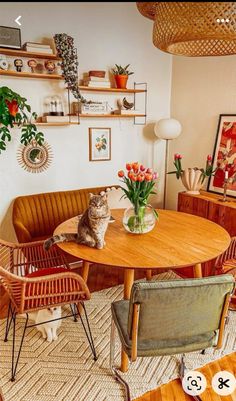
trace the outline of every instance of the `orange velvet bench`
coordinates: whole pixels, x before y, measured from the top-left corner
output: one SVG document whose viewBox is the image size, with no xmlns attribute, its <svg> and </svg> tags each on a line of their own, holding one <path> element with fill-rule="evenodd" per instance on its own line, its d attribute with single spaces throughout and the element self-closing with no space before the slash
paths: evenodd
<svg viewBox="0 0 236 401">
<path fill-rule="evenodd" d="M 109 188 L 119 188 L 115 185 L 113 186 L 89 188 L 67 191 L 44 193 L 17 197 L 14 201 L 13 206 L 13 212 L 12 219 L 17 238 L 19 243 L 43 240 L 52 236 L 56 227 L 64 221 L 72 217 L 83 213 L 88 206 L 89 198 L 89 193 L 98 194 L 102 191 L 106 191 Z M 95 291 L 123 283 L 123 273 L 122 269 L 94 264 L 90 268 L 88 281 L 89 291 Z M 145 276 L 145 270 L 136 274 L 136 278 L 140 278 Z M 67 258 L 69 262 L 76 262 L 76 259 L 66 254 Z M 80 267 L 78 259 L 74 267 Z"/>
</svg>

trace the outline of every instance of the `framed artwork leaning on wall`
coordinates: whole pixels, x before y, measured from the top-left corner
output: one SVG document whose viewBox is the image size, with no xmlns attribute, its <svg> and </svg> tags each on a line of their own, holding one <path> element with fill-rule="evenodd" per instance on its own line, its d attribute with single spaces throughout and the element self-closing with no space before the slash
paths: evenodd
<svg viewBox="0 0 236 401">
<path fill-rule="evenodd" d="M 94 128 L 89 128 L 89 161 L 104 161 L 111 160 L 111 128 L 100 128 L 92 127 Z"/>
<path fill-rule="evenodd" d="M 219 116 L 219 120 L 217 129 L 215 145 L 213 155 L 213 169 L 217 168 L 215 175 L 210 177 L 208 184 L 208 191 L 216 193 L 223 194 L 224 190 L 223 188 L 225 179 L 227 179 L 227 195 L 231 196 L 236 197 L 236 114 L 222 114 Z"/>
</svg>

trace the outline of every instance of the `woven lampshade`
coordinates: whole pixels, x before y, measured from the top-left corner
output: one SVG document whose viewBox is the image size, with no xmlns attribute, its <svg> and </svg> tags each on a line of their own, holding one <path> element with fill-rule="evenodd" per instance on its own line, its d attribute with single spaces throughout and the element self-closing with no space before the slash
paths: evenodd
<svg viewBox="0 0 236 401">
<path fill-rule="evenodd" d="M 219 56 L 236 54 L 236 2 L 137 2 L 137 6 L 140 13 L 150 19 L 154 19 L 153 36 L 153 42 L 156 47 L 166 52 L 177 55 L 190 56 Z"/>
</svg>

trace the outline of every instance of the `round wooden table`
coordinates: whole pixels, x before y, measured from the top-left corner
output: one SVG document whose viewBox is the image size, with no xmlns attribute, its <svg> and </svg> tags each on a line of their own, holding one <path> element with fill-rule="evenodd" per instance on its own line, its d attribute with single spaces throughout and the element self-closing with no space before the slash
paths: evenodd
<svg viewBox="0 0 236 401">
<path fill-rule="evenodd" d="M 83 266 L 81 274 L 85 281 L 87 281 L 90 263 L 95 263 L 124 268 L 124 299 L 129 299 L 132 285 L 134 280 L 134 269 L 145 269 L 150 271 L 146 278 L 151 278 L 151 270 L 161 268 L 180 268 L 188 266 L 194 266 L 194 277 L 202 277 L 201 263 L 208 261 L 215 258 L 227 249 L 230 243 L 230 237 L 226 230 L 217 224 L 206 219 L 193 215 L 175 211 L 167 210 L 158 210 L 159 216 L 159 220 L 151 232 L 139 235 L 130 233 L 125 230 L 122 223 L 122 219 L 124 210 L 120 209 L 112 209 L 112 215 L 115 219 L 114 223 L 109 223 L 105 237 L 106 243 L 106 247 L 100 250 L 71 242 L 58 243 L 58 246 L 66 252 L 78 258 L 83 260 Z M 58 226 L 54 232 L 55 235 L 68 232 L 77 232 L 78 216 L 64 222 Z M 127 371 L 127 359 L 123 353 L 121 371 Z"/>
</svg>

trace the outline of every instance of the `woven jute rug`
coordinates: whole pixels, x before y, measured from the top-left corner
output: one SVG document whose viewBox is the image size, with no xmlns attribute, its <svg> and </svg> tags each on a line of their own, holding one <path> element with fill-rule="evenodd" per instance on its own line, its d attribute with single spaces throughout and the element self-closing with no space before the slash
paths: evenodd
<svg viewBox="0 0 236 401">
<path fill-rule="evenodd" d="M 62 325 L 58 331 L 58 340 L 51 343 L 46 342 L 35 328 L 28 329 L 20 359 L 15 383 L 10 382 L 11 356 L 11 332 L 8 343 L 3 343 L 5 320 L 1 320 L 0 325 L 0 384 L 4 397 L 4 401 L 124 401 L 123 389 L 110 374 L 109 367 L 110 325 L 111 320 L 110 307 L 112 301 L 122 299 L 123 291 L 123 285 L 93 293 L 91 301 L 86 303 L 88 314 L 98 356 L 96 363 L 92 357 L 91 352 L 80 322 L 75 323 L 69 318 L 62 321 Z M 131 365 L 128 373 L 124 374 L 130 385 L 132 397 L 135 398 L 156 387 L 178 377 L 178 371 L 176 363 L 177 356 L 172 357 L 166 356 L 151 358 L 138 358 L 136 362 Z M 207 350 L 205 356 L 197 352 L 186 354 L 187 368 L 194 369 L 204 365 L 236 350 L 236 313 L 231 311 L 229 321 L 225 332 L 223 348 L 215 352 L 211 349 Z M 24 318 L 18 318 L 16 337 L 21 337 L 24 322 Z M 174 278 L 172 271 L 158 275 L 158 279 L 169 279 Z M 120 346 L 117 338 L 116 345 L 116 359 L 118 367 L 120 360 Z"/>
</svg>

